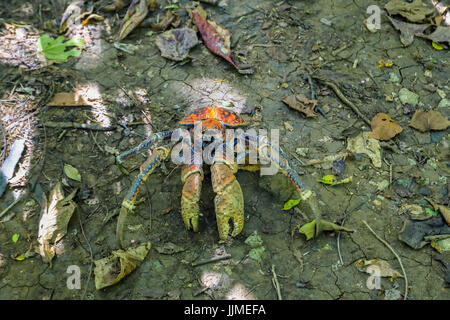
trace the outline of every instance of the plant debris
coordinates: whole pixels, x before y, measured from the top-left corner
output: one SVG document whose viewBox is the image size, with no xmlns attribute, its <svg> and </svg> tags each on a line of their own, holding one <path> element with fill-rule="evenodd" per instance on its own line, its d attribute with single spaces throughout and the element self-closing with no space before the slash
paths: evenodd
<svg viewBox="0 0 450 320">
<path fill-rule="evenodd" d="M 417 24 L 409 23 L 394 19 L 395 18 L 388 17 L 391 22 L 395 28 L 401 32 L 400 39 L 404 46 L 409 46 L 413 41 L 415 36 L 424 38 L 439 43 L 448 42 L 446 43 L 450 44 L 450 27 L 441 26 L 437 26 L 437 27 L 432 24 Z"/>
<path fill-rule="evenodd" d="M 282 101 L 291 108 L 298 111 L 302 113 L 307 117 L 316 118 L 318 115 L 314 110 L 317 104 L 317 100 L 311 100 L 306 97 L 307 96 L 303 94 L 299 94 L 297 95 L 292 95 L 284 98 Z"/>
<path fill-rule="evenodd" d="M 192 14 L 194 22 L 198 29 L 205 45 L 211 52 L 215 54 L 220 56 L 226 60 L 232 65 L 241 73 L 249 74 L 254 72 L 250 69 L 241 69 L 235 62 L 232 57 L 230 46 L 231 42 L 230 41 L 231 35 L 229 31 L 225 28 L 214 21 L 207 20 L 203 17 L 195 10 L 191 12 Z"/>
<path fill-rule="evenodd" d="M 88 106 L 90 105 L 83 95 L 76 93 L 64 92 L 60 92 L 62 93 L 56 93 L 52 100 L 48 104 L 47 102 L 47 106 Z"/>
<path fill-rule="evenodd" d="M 385 8 L 390 15 L 400 15 L 405 18 L 411 22 L 422 22 L 429 17 L 435 13 L 435 8 L 426 6 L 422 2 L 422 0 L 414 0 L 413 2 L 409 3 L 405 1 L 401 0 L 392 0 L 386 4 Z"/>
<path fill-rule="evenodd" d="M 161 56 L 176 61 L 182 61 L 186 59 L 189 53 L 189 50 L 194 47 L 198 43 L 198 39 L 195 31 L 189 28 L 182 28 L 180 29 L 173 29 L 165 32 L 157 37 L 156 44 L 161 52 Z"/>
<path fill-rule="evenodd" d="M 394 137 L 403 131 L 403 128 L 398 124 L 388 115 L 384 113 L 378 113 L 371 121 L 372 132 L 370 133 L 369 138 L 380 140 L 388 140 Z"/>
<path fill-rule="evenodd" d="M 379 258 L 369 260 L 363 259 L 358 260 L 354 263 L 358 270 L 362 272 L 365 272 L 369 274 L 373 274 L 377 276 L 384 277 L 390 277 L 392 281 L 398 278 L 403 278 L 403 275 L 399 272 L 393 269 L 388 262 Z"/>
<path fill-rule="evenodd" d="M 412 127 L 422 132 L 426 132 L 432 130 L 446 130 L 450 124 L 450 121 L 442 115 L 439 111 L 433 110 L 427 112 L 422 110 L 416 110 L 409 124 Z"/>
<path fill-rule="evenodd" d="M 370 138 L 370 132 L 362 132 L 354 138 L 348 138 L 347 143 L 347 150 L 351 151 L 354 154 L 364 154 L 368 155 L 372 162 L 375 167 L 380 168 L 381 166 L 381 149 L 378 140 Z"/>
<path fill-rule="evenodd" d="M 354 232 L 354 230 L 346 228 L 325 220 L 320 219 L 316 221 L 316 219 L 315 219 L 310 222 L 305 224 L 299 228 L 299 233 L 304 234 L 306 238 L 306 240 L 310 240 L 311 238 L 315 238 L 321 233 L 324 231 L 337 231 Z"/>
<path fill-rule="evenodd" d="M 52 260 L 55 254 L 55 248 L 58 242 L 64 237 L 67 232 L 67 226 L 76 208 L 75 202 L 72 199 L 76 196 L 77 188 L 71 194 L 64 198 L 64 193 L 60 182 L 59 181 L 49 193 L 50 203 L 48 208 L 40 219 L 39 226 L 38 241 L 40 245 L 39 252 L 45 262 L 52 264 Z"/>
<path fill-rule="evenodd" d="M 122 279 L 133 271 L 141 264 L 147 255 L 151 247 L 151 243 L 149 242 L 136 247 L 131 247 L 125 250 L 118 250 L 112 251 L 112 255 L 95 261 L 94 260 L 95 266 L 94 272 L 95 276 L 95 285 L 97 290 L 116 284 Z"/>
</svg>

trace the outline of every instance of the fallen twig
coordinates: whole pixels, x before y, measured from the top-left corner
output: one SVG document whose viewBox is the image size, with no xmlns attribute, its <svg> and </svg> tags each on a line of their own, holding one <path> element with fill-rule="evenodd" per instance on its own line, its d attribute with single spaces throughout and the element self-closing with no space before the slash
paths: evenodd
<svg viewBox="0 0 450 320">
<path fill-rule="evenodd" d="M 277 276 L 275 270 L 275 265 L 272 265 L 272 273 L 273 275 L 272 282 L 276 290 L 277 294 L 278 300 L 282 300 L 281 292 L 279 283 L 277 279 Z"/>
<path fill-rule="evenodd" d="M 0 165 L 5 161 L 6 155 L 7 149 L 6 151 L 7 145 L 7 138 L 2 124 L 0 121 L 0 128 L 3 138 L 3 148 L 1 156 L 2 158 Z"/>
<path fill-rule="evenodd" d="M 24 196 L 20 196 L 22 197 L 19 197 L 6 208 L 0 213 L 0 218 L 1 218 L 12 208 L 19 202 L 21 201 Z"/>
<path fill-rule="evenodd" d="M 362 220 L 362 221 L 366 226 L 372 233 L 375 237 L 387 247 L 389 248 L 392 253 L 393 253 L 399 262 L 400 266 L 402 270 L 405 281 L 405 287 L 404 300 L 408 299 L 407 298 L 408 290 L 408 281 L 405 269 L 404 269 L 401 258 L 398 255 L 391 246 L 387 242 L 377 235 L 374 231 L 368 224 L 366 221 Z"/>
<path fill-rule="evenodd" d="M 231 255 L 229 254 L 224 254 L 226 255 L 218 256 L 214 257 L 210 259 L 201 261 L 196 263 L 192 263 L 193 268 L 194 267 L 202 265 L 219 261 L 224 260 L 231 258 Z"/>
<path fill-rule="evenodd" d="M 98 124 L 87 124 L 83 123 L 67 122 L 55 122 L 50 121 L 43 124 L 45 127 L 54 128 L 68 128 L 85 129 L 89 130 L 108 131 L 115 130 L 116 126 L 114 125 L 106 127 L 104 127 Z"/>
<path fill-rule="evenodd" d="M 335 83 L 330 80 L 329 80 L 318 75 L 312 75 L 311 77 L 321 82 L 332 89 L 339 98 L 357 114 L 364 122 L 370 126 L 370 122 L 360 111 L 352 102 L 348 100 Z"/>
</svg>

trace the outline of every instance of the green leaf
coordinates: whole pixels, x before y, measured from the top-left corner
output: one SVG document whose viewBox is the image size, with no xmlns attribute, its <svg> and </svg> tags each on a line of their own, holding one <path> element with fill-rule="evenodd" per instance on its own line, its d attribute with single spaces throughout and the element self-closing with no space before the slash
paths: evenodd
<svg viewBox="0 0 450 320">
<path fill-rule="evenodd" d="M 20 236 L 19 234 L 15 234 L 12 236 L 12 240 L 15 244 L 17 242 Z"/>
<path fill-rule="evenodd" d="M 303 198 L 298 198 L 300 199 L 291 199 L 287 201 L 284 205 L 284 208 L 281 210 L 289 210 L 299 204 L 302 199 Z"/>
<path fill-rule="evenodd" d="M 163 8 L 165 9 L 178 9 L 179 7 L 179 6 L 175 4 L 170 4 L 172 5 L 168 5 Z"/>
<path fill-rule="evenodd" d="M 65 164 L 64 167 L 64 172 L 68 178 L 69 178 L 76 181 L 81 182 L 81 176 L 78 170 L 74 167 L 69 164 Z"/>
<path fill-rule="evenodd" d="M 26 253 L 24 254 L 23 254 L 15 258 L 14 259 L 18 261 L 22 261 L 26 259 L 27 257 Z"/>
<path fill-rule="evenodd" d="M 81 50 L 77 49 L 73 49 L 66 51 L 67 47 L 82 47 L 84 44 L 84 40 L 80 38 L 74 38 L 65 42 L 64 42 L 64 37 L 60 36 L 55 39 L 50 38 L 48 35 L 42 35 L 37 42 L 38 51 L 42 52 L 47 60 L 51 60 L 57 62 L 66 62 L 68 57 L 73 56 L 77 57 L 81 55 Z"/>
<path fill-rule="evenodd" d="M 425 211 L 430 215 L 434 216 L 438 216 L 438 211 L 433 211 L 433 210 L 429 208 L 425 208 Z"/>
</svg>

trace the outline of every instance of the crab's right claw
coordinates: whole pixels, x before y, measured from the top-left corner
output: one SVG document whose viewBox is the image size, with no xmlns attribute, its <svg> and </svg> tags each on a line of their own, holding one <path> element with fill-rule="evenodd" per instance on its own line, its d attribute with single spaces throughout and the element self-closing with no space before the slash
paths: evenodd
<svg viewBox="0 0 450 320">
<path fill-rule="evenodd" d="M 148 6 L 151 1 L 149 0 L 133 0 L 130 5 L 122 22 L 120 26 L 119 32 L 118 36 L 117 41 L 121 41 L 127 36 L 144 20 L 147 15 L 149 11 Z"/>
<path fill-rule="evenodd" d="M 230 221 L 232 224 L 232 237 L 237 236 L 242 231 L 244 223 L 244 202 L 242 190 L 234 174 L 236 170 L 234 170 L 224 163 L 214 163 L 211 168 L 213 189 L 216 194 L 216 196 L 214 200 L 219 237 L 221 241 L 225 241 L 228 237 L 230 229 Z"/>
</svg>

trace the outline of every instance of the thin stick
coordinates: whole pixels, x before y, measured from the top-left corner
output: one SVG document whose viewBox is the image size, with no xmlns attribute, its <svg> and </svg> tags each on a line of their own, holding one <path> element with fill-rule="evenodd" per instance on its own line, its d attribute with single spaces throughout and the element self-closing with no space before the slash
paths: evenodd
<svg viewBox="0 0 450 320">
<path fill-rule="evenodd" d="M 67 128 L 84 129 L 91 130 L 108 131 L 115 130 L 117 126 L 102 127 L 101 125 L 97 124 L 87 124 L 83 123 L 67 122 L 52 122 L 50 121 L 43 124 L 43 125 L 50 128 L 60 128 L 62 129 Z"/>
<path fill-rule="evenodd" d="M 7 212 L 19 202 L 22 200 L 23 196 L 21 196 L 18 198 L 6 208 L 0 213 L 0 218 L 4 216 Z"/>
<path fill-rule="evenodd" d="M 192 263 L 193 268 L 194 267 L 202 265 L 219 261 L 224 260 L 231 258 L 231 256 L 230 254 L 226 254 L 226 255 L 214 257 L 210 259 L 201 261 L 196 263 Z"/>
<path fill-rule="evenodd" d="M 79 219 L 79 222 L 82 234 L 88 246 L 90 255 L 91 261 L 89 269 L 89 273 L 88 277 L 83 294 L 81 300 L 83 300 L 87 291 L 88 286 L 91 276 L 93 263 L 94 259 L 91 245 L 85 234 L 81 219 L 81 213 L 80 211 L 78 215 Z"/>
<path fill-rule="evenodd" d="M 401 258 L 398 255 L 391 246 L 387 242 L 377 235 L 374 231 L 368 224 L 366 221 L 362 220 L 362 221 L 366 226 L 372 233 L 375 237 L 387 247 L 390 249 L 390 250 L 395 256 L 399 262 L 400 265 L 404 276 L 405 282 L 405 287 L 404 300 L 408 299 L 407 298 L 408 290 L 408 281 L 405 269 L 404 269 Z"/>
<path fill-rule="evenodd" d="M 370 122 L 361 112 L 352 102 L 348 100 L 335 83 L 330 80 L 328 80 L 318 75 L 312 75 L 311 77 L 320 81 L 324 84 L 332 89 L 339 98 L 357 114 L 365 123 L 369 125 L 369 127 L 371 126 Z"/>
<path fill-rule="evenodd" d="M 272 265 L 272 273 L 273 275 L 272 282 L 276 290 L 277 294 L 278 300 L 283 300 L 281 294 L 279 282 L 278 283 L 277 276 L 275 270 L 275 265 Z"/>
<path fill-rule="evenodd" d="M 6 134 L 3 127 L 2 123 L 0 121 L 0 127 L 3 138 L 3 145 L 2 156 L 2 160 L 0 164 L 3 164 L 4 160 L 5 161 L 7 149 L 7 139 Z"/>
</svg>

